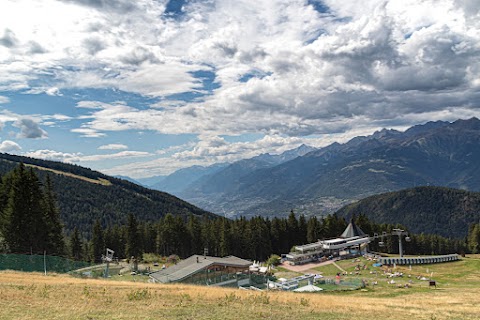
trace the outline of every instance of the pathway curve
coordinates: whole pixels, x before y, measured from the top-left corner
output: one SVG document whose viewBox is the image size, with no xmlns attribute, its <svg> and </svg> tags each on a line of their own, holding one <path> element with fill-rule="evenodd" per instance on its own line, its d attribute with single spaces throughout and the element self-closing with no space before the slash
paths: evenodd
<svg viewBox="0 0 480 320">
<path fill-rule="evenodd" d="M 280 265 L 282 267 L 290 271 L 303 273 L 301 272 L 303 272 L 314 268 L 326 265 L 332 264 L 336 265 L 339 268 L 336 264 L 334 260 L 328 260 L 324 262 L 314 262 L 301 265 L 289 265 L 289 264 L 285 262 Z M 318 273 L 318 271 L 315 272 Z"/>
</svg>

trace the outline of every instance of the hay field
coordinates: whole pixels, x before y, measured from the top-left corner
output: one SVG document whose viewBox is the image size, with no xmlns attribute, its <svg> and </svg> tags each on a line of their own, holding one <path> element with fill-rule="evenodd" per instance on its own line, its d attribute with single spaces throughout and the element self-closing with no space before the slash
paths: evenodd
<svg viewBox="0 0 480 320">
<path fill-rule="evenodd" d="M 48 275 L 5 271 L 0 273 L 0 319 L 81 319 L 85 320 L 108 319 L 355 319 L 376 318 L 403 319 L 479 319 L 480 311 L 480 286 L 452 287 L 419 291 L 411 291 L 407 294 L 385 297 L 373 295 L 368 291 L 358 291 L 346 293 L 324 293 L 300 294 L 288 292 L 254 292 L 235 289 L 179 285 L 169 285 L 103 280 L 77 279 L 66 275 Z M 475 281 L 479 281 L 480 275 L 476 274 Z"/>
</svg>

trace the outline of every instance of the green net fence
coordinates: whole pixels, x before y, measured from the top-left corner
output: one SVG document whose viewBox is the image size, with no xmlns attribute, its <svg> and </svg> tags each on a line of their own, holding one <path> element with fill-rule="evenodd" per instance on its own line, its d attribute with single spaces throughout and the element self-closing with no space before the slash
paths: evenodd
<svg viewBox="0 0 480 320">
<path fill-rule="evenodd" d="M 63 273 L 67 273 L 73 270 L 90 266 L 91 264 L 86 262 L 78 261 L 56 256 L 9 254 L 0 254 L 0 270 L 11 270 L 29 272 L 44 272 L 45 270 L 48 272 Z"/>
</svg>

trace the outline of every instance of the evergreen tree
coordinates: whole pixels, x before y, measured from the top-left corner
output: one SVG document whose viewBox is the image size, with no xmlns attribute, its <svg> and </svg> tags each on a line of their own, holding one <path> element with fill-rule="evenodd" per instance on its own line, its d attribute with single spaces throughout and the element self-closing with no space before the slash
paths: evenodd
<svg viewBox="0 0 480 320">
<path fill-rule="evenodd" d="M 301 215 L 300 216 L 298 222 L 298 229 L 299 227 L 298 233 L 297 244 L 303 244 L 307 243 L 307 224 L 305 216 L 303 214 Z"/>
<path fill-rule="evenodd" d="M 45 186 L 45 190 L 43 204 L 44 216 L 46 228 L 46 249 L 47 253 L 55 255 L 61 255 L 65 253 L 65 244 L 63 234 L 63 225 L 62 225 L 58 208 L 56 204 L 56 200 L 53 191 L 52 183 L 49 175 L 47 175 Z"/>
<path fill-rule="evenodd" d="M 82 255 L 83 246 L 81 238 L 77 228 L 75 227 L 70 237 L 70 257 L 75 260 L 80 260 L 83 258 Z"/>
<path fill-rule="evenodd" d="M 155 241 L 157 233 L 157 229 L 153 223 L 143 223 L 140 229 L 141 230 L 142 246 L 142 252 L 151 253 L 155 252 Z"/>
<path fill-rule="evenodd" d="M 217 243 L 217 232 L 215 229 L 214 221 L 205 217 L 203 220 L 202 227 L 202 231 L 203 247 L 207 249 L 209 255 L 216 255 Z"/>
<path fill-rule="evenodd" d="M 125 230 L 125 226 L 115 225 L 106 229 L 104 233 L 105 243 L 105 247 L 114 250 L 115 256 L 120 257 L 126 257 L 125 252 L 126 243 Z M 154 252 L 153 250 L 149 252 Z M 154 246 L 154 240 L 153 243 Z"/>
<path fill-rule="evenodd" d="M 480 251 L 480 224 L 474 224 L 470 226 L 469 231 L 467 238 L 468 248 L 471 253 L 479 253 Z"/>
<path fill-rule="evenodd" d="M 299 229 L 298 221 L 293 210 L 292 209 L 287 219 L 287 227 L 288 237 L 290 245 L 298 245 L 300 244 Z"/>
<path fill-rule="evenodd" d="M 126 251 L 127 258 L 134 257 L 138 259 L 141 255 L 140 240 L 140 235 L 137 221 L 134 215 L 130 213 L 128 217 L 127 228 L 127 238 L 126 247 L 125 251 Z"/>
<path fill-rule="evenodd" d="M 93 227 L 92 234 L 91 247 L 90 245 L 91 253 L 90 260 L 94 262 L 101 262 L 101 258 L 103 254 L 104 256 L 105 251 L 105 247 L 103 230 L 99 219 L 97 219 L 94 224 Z"/>
<path fill-rule="evenodd" d="M 220 256 L 223 257 L 228 255 L 230 251 L 231 240 L 230 233 L 230 227 L 227 219 L 225 218 L 219 218 L 218 221 L 218 229 L 219 233 L 218 238 L 219 236 L 218 245 L 218 251 Z"/>
<path fill-rule="evenodd" d="M 2 233 L 11 252 L 24 253 L 34 253 L 41 254 L 46 248 L 46 232 L 47 228 L 42 210 L 42 200 L 43 196 L 38 178 L 33 171 L 33 169 L 27 170 L 23 164 L 21 164 L 11 172 L 11 185 L 8 197 L 8 201 L 2 216 Z"/>
<path fill-rule="evenodd" d="M 161 237 L 162 242 L 158 244 L 162 247 L 161 251 L 165 257 L 166 256 L 176 253 L 176 245 L 175 224 L 175 220 L 172 214 L 168 213 L 162 220 L 160 230 Z"/>
<path fill-rule="evenodd" d="M 319 237 L 318 230 L 319 232 L 319 224 L 318 220 L 315 216 L 311 216 L 313 217 L 310 217 L 307 223 L 306 239 L 308 243 L 312 243 L 318 241 Z"/>
<path fill-rule="evenodd" d="M 202 237 L 202 233 L 200 224 L 198 218 L 190 214 L 187 221 L 187 231 L 189 235 L 190 242 L 190 246 L 191 254 L 202 254 L 203 252 Z"/>
</svg>

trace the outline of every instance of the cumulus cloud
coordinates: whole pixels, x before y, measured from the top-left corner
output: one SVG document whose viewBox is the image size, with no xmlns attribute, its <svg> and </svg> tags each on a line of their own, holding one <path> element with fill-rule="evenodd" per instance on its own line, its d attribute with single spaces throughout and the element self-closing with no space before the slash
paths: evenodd
<svg viewBox="0 0 480 320">
<path fill-rule="evenodd" d="M 17 151 L 19 151 L 22 149 L 18 143 L 8 140 L 5 140 L 0 143 L 0 152 L 9 153 Z"/>
<path fill-rule="evenodd" d="M 5 104 L 10 102 L 10 99 L 8 97 L 0 96 L 0 104 Z"/>
<path fill-rule="evenodd" d="M 16 46 L 18 41 L 13 31 L 7 28 L 7 29 L 4 30 L 4 34 L 3 35 L 0 39 L 0 45 L 10 48 Z"/>
<path fill-rule="evenodd" d="M 148 152 L 136 151 L 123 151 L 116 153 L 112 154 L 92 155 L 84 156 L 79 159 L 83 162 L 87 162 L 98 161 L 106 160 L 119 159 L 132 158 L 147 157 L 151 155 L 153 155 L 152 154 Z"/>
<path fill-rule="evenodd" d="M 419 0 L 317 1 L 294 0 L 184 1 L 180 15 L 170 14 L 168 1 L 86 0 L 39 0 L 35 7 L 25 0 L 6 0 L 0 11 L 0 90 L 39 92 L 55 95 L 72 88 L 117 89 L 151 98 L 151 106 L 130 102 L 102 101 L 80 101 L 76 107 L 82 108 L 81 124 L 70 130 L 84 137 L 100 138 L 111 132 L 130 130 L 154 132 L 164 134 L 192 134 L 200 138 L 194 147 L 169 151 L 162 154 L 175 155 L 169 170 L 179 158 L 208 162 L 207 158 L 219 160 L 223 151 L 227 160 L 253 154 L 249 146 L 231 143 L 222 137 L 249 134 L 305 141 L 319 137 L 344 139 L 360 132 L 368 133 L 384 126 L 399 128 L 434 119 L 454 120 L 461 114 L 480 116 L 480 44 L 480 5 L 474 0 Z M 199 71 L 207 71 L 213 75 L 206 80 L 195 74 Z M 16 20 L 19 15 L 28 15 L 29 25 Z"/>
<path fill-rule="evenodd" d="M 109 144 L 107 145 L 103 145 L 97 148 L 100 150 L 121 150 L 128 149 L 128 146 L 127 146 L 123 144 Z"/>
<path fill-rule="evenodd" d="M 47 160 L 51 160 L 65 162 L 69 163 L 92 162 L 107 160 L 124 159 L 133 158 L 137 158 L 146 157 L 152 154 L 148 152 L 134 151 L 123 151 L 116 153 L 111 154 L 93 155 L 85 155 L 79 152 L 77 153 L 71 153 L 45 149 L 40 150 L 30 151 L 24 154 L 25 156 L 43 159 Z"/>
<path fill-rule="evenodd" d="M 71 132 L 80 133 L 82 137 L 91 138 L 98 138 L 102 137 L 107 135 L 106 134 L 93 129 L 87 128 L 74 128 L 76 129 L 72 129 Z"/>
<path fill-rule="evenodd" d="M 96 38 L 88 38 L 83 41 L 83 45 L 88 53 L 91 55 L 94 55 L 102 50 L 106 48 L 106 46 L 100 39 Z"/>
<path fill-rule="evenodd" d="M 81 153 L 66 153 L 53 150 L 45 149 L 41 149 L 43 150 L 38 150 L 32 151 L 25 153 L 25 156 L 47 160 L 58 161 L 70 163 L 75 163 L 79 161 L 82 155 Z"/>
<path fill-rule="evenodd" d="M 119 165 L 102 171 L 108 174 L 116 175 L 127 172 L 132 176 L 139 178 L 156 175 L 167 175 L 179 169 L 195 165 L 202 165 L 207 166 L 216 163 L 234 162 L 246 158 L 253 157 L 261 153 L 279 154 L 283 152 L 298 147 L 301 143 L 306 143 L 312 146 L 324 146 L 335 141 L 345 141 L 342 137 L 335 137 L 311 138 L 306 141 L 303 139 L 293 137 L 267 136 L 253 141 L 239 142 L 229 142 L 224 138 L 216 136 L 202 135 L 198 141 L 189 143 L 179 146 L 171 147 L 157 151 L 157 157 L 152 160 Z"/>
<path fill-rule="evenodd" d="M 36 139 L 45 138 L 49 137 L 46 131 L 40 128 L 39 124 L 34 120 L 29 118 L 21 118 L 16 121 L 15 121 L 13 125 L 21 130 L 20 131 L 18 135 L 19 138 Z"/>
<path fill-rule="evenodd" d="M 84 5 L 85 6 L 95 8 L 100 10 L 104 10 L 117 12 L 122 14 L 125 13 L 129 13 L 137 8 L 134 2 L 126 0 L 69 0 L 59 0 L 69 3 Z"/>
</svg>

